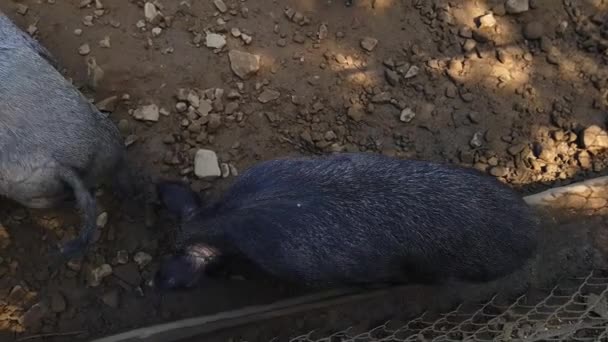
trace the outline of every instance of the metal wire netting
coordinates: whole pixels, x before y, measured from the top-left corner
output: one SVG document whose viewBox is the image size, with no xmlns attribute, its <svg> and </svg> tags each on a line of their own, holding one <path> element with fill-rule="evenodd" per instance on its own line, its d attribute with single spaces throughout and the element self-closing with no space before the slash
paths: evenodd
<svg viewBox="0 0 608 342">
<path fill-rule="evenodd" d="M 294 342 L 324 342 L 351 341 L 355 342 L 376 341 L 529 341 L 608 341 L 608 270 L 595 270 L 585 277 L 568 279 L 552 289 L 545 291 L 543 296 L 526 293 L 510 304 L 501 304 L 496 296 L 486 303 L 472 305 L 464 304 L 445 314 L 437 315 L 426 313 L 404 324 L 389 322 L 363 333 L 357 333 L 351 328 L 323 337 L 316 336 L 314 331 L 290 340 Z"/>
</svg>

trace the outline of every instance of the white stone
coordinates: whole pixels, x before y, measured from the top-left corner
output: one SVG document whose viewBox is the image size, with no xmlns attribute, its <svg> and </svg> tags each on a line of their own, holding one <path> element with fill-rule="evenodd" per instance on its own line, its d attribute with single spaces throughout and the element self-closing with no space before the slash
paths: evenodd
<svg viewBox="0 0 608 342">
<path fill-rule="evenodd" d="M 221 177 L 221 172 L 218 161 L 218 157 L 214 151 L 204 149 L 200 149 L 195 153 L 194 168 L 194 172 L 196 176 L 200 178 L 213 177 Z"/>
<path fill-rule="evenodd" d="M 133 115 L 136 120 L 145 121 L 157 122 L 159 120 L 160 112 L 158 106 L 154 104 L 150 104 L 150 105 L 141 106 L 135 110 Z"/>
<path fill-rule="evenodd" d="M 214 33 L 207 33 L 206 38 L 206 46 L 210 48 L 217 49 L 223 48 L 226 44 L 226 39 L 223 35 Z"/>
<path fill-rule="evenodd" d="M 400 121 L 408 123 L 412 121 L 416 115 L 410 107 L 403 109 L 400 115 Z"/>
</svg>

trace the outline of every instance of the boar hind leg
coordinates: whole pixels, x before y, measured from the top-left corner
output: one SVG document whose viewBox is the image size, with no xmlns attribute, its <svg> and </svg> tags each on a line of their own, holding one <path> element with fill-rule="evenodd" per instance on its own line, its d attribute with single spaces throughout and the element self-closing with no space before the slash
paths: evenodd
<svg viewBox="0 0 608 342">
<path fill-rule="evenodd" d="M 61 247 L 61 255 L 67 258 L 71 258 L 82 255 L 86 250 L 94 235 L 96 227 L 96 203 L 94 198 L 91 193 L 84 184 L 82 180 L 76 172 L 70 168 L 62 167 L 58 172 L 59 178 L 68 186 L 72 188 L 77 205 L 81 213 L 82 227 L 78 237 L 68 242 Z"/>
</svg>

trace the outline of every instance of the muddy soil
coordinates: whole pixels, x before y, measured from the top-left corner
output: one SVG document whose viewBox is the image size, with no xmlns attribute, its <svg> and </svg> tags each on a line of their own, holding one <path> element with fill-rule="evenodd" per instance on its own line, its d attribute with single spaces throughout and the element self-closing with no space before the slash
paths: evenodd
<svg viewBox="0 0 608 342">
<path fill-rule="evenodd" d="M 66 75 L 119 125 L 129 147 L 129 155 L 136 165 L 162 177 L 187 180 L 209 200 L 221 192 L 240 171 L 257 162 L 279 156 L 320 154 L 338 151 L 371 151 L 399 157 L 443 161 L 478 168 L 508 183 L 524 194 L 606 173 L 606 113 L 608 106 L 608 2 L 601 0 L 531 0 L 520 14 L 502 0 L 486 1 L 357 0 L 349 9 L 340 1 L 317 0 L 253 1 L 155 1 L 144 8 L 144 1 L 104 0 L 0 0 L 0 9 L 39 40 L 59 59 Z M 49 272 L 46 256 L 51 245 L 76 234 L 79 222 L 72 207 L 32 212 L 7 201 L 0 201 L 0 339 L 9 341 L 33 335 L 56 334 L 49 341 L 88 339 L 160 322 L 269 302 L 307 291 L 279 284 L 246 267 L 211 281 L 194 292 L 174 294 L 158 303 L 147 285 L 161 256 L 169 252 L 173 223 L 163 217 L 153 229 L 146 229 L 139 214 L 120 211 L 119 201 L 99 189 L 100 211 L 109 215 L 94 248 L 84 260 L 67 265 L 58 272 Z M 194 172 L 194 155 L 199 148 L 215 151 L 221 164 L 222 177 L 200 179 Z M 228 57 L 232 49 L 260 56 L 259 70 L 243 80 L 232 69 L 259 69 L 252 65 L 238 65 Z M 90 274 L 106 263 L 112 267 L 112 273 L 96 284 Z M 87 73 L 87 59 L 93 56 L 102 73 Z M 142 120 L 141 113 L 151 114 L 148 121 Z M 181 96 L 191 90 L 194 97 Z"/>
</svg>

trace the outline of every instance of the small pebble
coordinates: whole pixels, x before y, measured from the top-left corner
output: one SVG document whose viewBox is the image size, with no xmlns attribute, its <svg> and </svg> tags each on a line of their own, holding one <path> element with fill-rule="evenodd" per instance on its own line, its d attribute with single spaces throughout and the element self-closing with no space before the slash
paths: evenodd
<svg viewBox="0 0 608 342">
<path fill-rule="evenodd" d="M 91 51 L 90 46 L 86 43 L 82 45 L 78 48 L 78 53 L 83 56 L 88 55 Z"/>
</svg>

